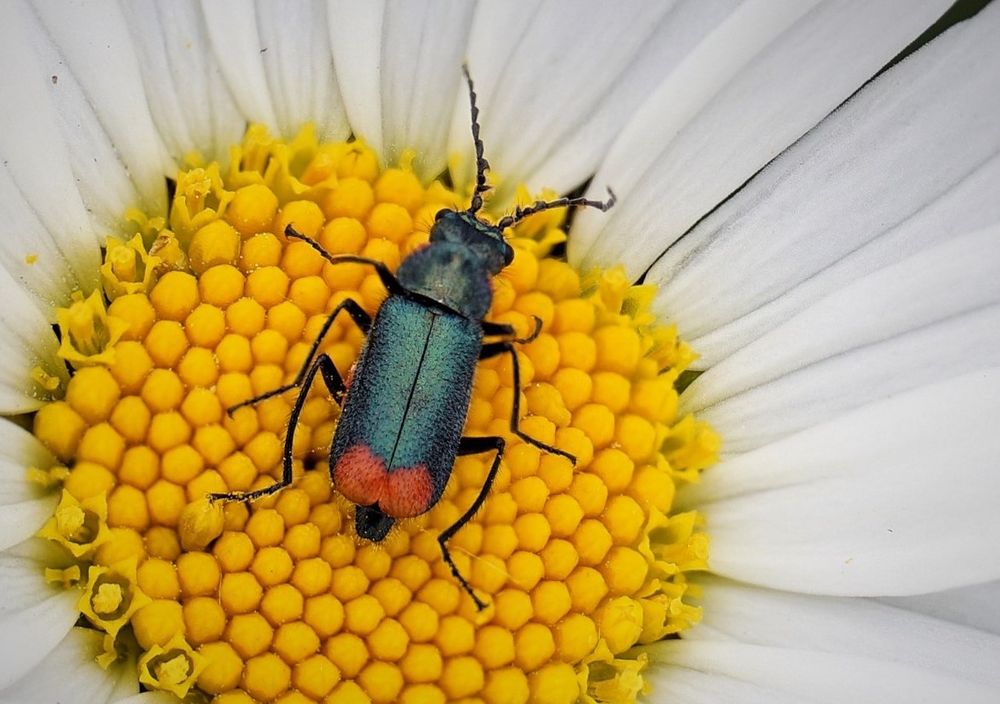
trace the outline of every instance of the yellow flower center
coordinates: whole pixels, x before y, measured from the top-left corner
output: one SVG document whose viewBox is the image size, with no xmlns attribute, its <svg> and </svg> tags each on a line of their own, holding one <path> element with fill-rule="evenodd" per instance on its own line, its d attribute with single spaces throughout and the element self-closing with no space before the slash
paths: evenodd
<svg viewBox="0 0 1000 704">
<path fill-rule="evenodd" d="M 514 261 L 496 277 L 490 320 L 509 324 L 523 336 L 541 319 L 542 333 L 518 349 L 523 389 L 521 431 L 576 456 L 576 463 L 523 442 L 509 431 L 514 390 L 510 358 L 503 356 L 478 365 L 465 433 L 502 436 L 508 443 L 501 470 L 484 507 L 448 542 L 456 567 L 489 607 L 480 613 L 443 562 L 437 537 L 470 507 L 485 482 L 490 456 L 459 457 L 442 499 L 426 514 L 400 522 L 381 543 L 371 544 L 353 534 L 354 506 L 332 490 L 326 463 L 340 411 L 321 382 L 309 390 L 293 439 L 294 485 L 253 504 L 208 502 L 209 493 L 253 490 L 271 485 L 281 475 L 282 447 L 296 390 L 227 414 L 228 408 L 294 380 L 331 309 L 348 297 L 373 314 L 387 294 L 371 266 L 328 263 L 307 243 L 284 238 L 289 224 L 332 254 L 361 254 L 394 268 L 425 243 L 439 209 L 460 207 L 462 199 L 439 182 L 423 185 L 405 165 L 380 171 L 374 153 L 359 142 L 319 145 L 309 129 L 287 144 L 252 126 L 225 173 L 217 163 L 181 172 L 167 220 L 131 215 L 139 233 L 127 243 L 110 239 L 101 278 L 108 306 L 97 292 L 59 312 L 64 357 L 76 369 L 61 398 L 35 414 L 34 432 L 67 467 L 64 500 L 42 535 L 67 546 L 83 569 L 81 612 L 111 636 L 106 662 L 115 656 L 114 635 L 130 629 L 141 650 L 139 678 L 147 686 L 183 696 L 195 686 L 219 704 L 242 702 L 446 702 L 469 697 L 486 702 L 633 701 L 643 687 L 643 656 L 630 648 L 677 633 L 699 619 L 699 609 L 690 605 L 686 573 L 706 567 L 707 540 L 694 513 L 669 516 L 676 481 L 689 481 L 714 460 L 718 440 L 702 422 L 677 416 L 675 381 L 693 356 L 686 346 L 649 314 L 650 289 L 630 286 L 620 270 L 580 274 L 547 252 L 565 238 L 558 211 L 533 216 L 513 230 Z M 346 378 L 365 337 L 345 318 L 334 323 L 321 346 Z"/>
</svg>

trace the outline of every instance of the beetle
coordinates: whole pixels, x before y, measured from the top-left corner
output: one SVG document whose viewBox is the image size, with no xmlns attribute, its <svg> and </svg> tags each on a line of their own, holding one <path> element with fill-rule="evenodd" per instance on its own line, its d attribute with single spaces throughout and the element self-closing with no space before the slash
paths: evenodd
<svg viewBox="0 0 1000 704">
<path fill-rule="evenodd" d="M 334 488 L 355 505 L 355 525 L 358 536 L 376 542 L 383 540 L 398 519 L 413 517 L 431 510 L 442 496 L 457 456 L 494 452 L 493 460 L 481 490 L 469 508 L 438 537 L 443 559 L 478 609 L 486 608 L 454 563 L 446 544 L 483 506 L 498 472 L 506 441 L 501 436 L 463 436 L 477 361 L 510 354 L 514 392 L 510 420 L 510 432 L 533 446 L 576 462 L 571 454 L 532 437 L 519 429 L 520 370 L 514 344 L 532 341 L 541 331 L 541 321 L 535 316 L 533 333 L 519 339 L 511 325 L 485 320 L 492 301 L 491 279 L 512 262 L 515 253 L 502 232 L 532 213 L 563 206 L 588 206 L 606 211 L 616 203 L 612 190 L 606 202 L 570 197 L 519 207 L 494 225 L 479 218 L 489 165 L 483 154 L 474 87 L 466 66 L 462 70 L 469 90 L 477 172 L 475 189 L 468 210 L 443 209 L 436 214 L 427 245 L 405 257 L 394 275 L 382 262 L 356 255 L 330 255 L 319 243 L 287 226 L 286 237 L 305 241 L 331 264 L 351 263 L 372 265 L 389 294 L 372 318 L 355 300 L 345 299 L 329 313 L 294 380 L 229 408 L 229 413 L 295 389 L 300 389 L 290 414 L 284 445 L 282 477 L 275 484 L 253 491 L 209 494 L 211 500 L 250 501 L 275 493 L 293 482 L 292 452 L 295 429 L 312 384 L 318 373 L 342 410 L 329 453 L 329 471 Z M 319 350 L 325 336 L 341 312 L 346 312 L 367 338 L 346 382 L 330 357 Z"/>
</svg>

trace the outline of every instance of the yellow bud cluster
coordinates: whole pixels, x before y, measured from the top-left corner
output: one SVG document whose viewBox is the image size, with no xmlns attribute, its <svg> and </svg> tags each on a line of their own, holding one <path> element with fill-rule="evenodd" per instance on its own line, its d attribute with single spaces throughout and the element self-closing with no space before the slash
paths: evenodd
<svg viewBox="0 0 1000 704">
<path fill-rule="evenodd" d="M 381 544 L 368 545 L 354 537 L 352 505 L 332 492 L 325 466 L 339 411 L 321 383 L 309 391 L 291 449 L 296 479 L 294 486 L 251 505 L 210 503 L 206 494 L 263 488 L 279 477 L 293 391 L 228 415 L 227 408 L 293 380 L 329 311 L 348 296 L 373 313 L 386 295 L 375 273 L 360 265 L 332 266 L 307 244 L 284 238 L 289 224 L 335 254 L 355 252 L 393 267 L 427 240 L 436 212 L 462 200 L 439 184 L 424 186 L 406 166 L 379 171 L 374 153 L 362 144 L 318 144 L 309 130 L 285 145 L 253 126 L 226 173 L 215 164 L 181 173 L 169 220 L 148 253 L 140 240 L 109 245 L 104 275 L 109 309 L 89 300 L 66 320 L 82 360 L 63 397 L 35 416 L 35 433 L 68 468 L 64 498 L 44 532 L 90 565 L 80 609 L 96 627 L 114 635 L 128 625 L 141 649 L 140 681 L 183 698 L 195 686 L 217 702 L 571 702 L 587 692 L 639 692 L 641 666 L 622 655 L 633 646 L 675 633 L 697 620 L 698 610 L 688 604 L 685 571 L 704 568 L 707 545 L 694 514 L 668 517 L 676 482 L 693 477 L 713 459 L 717 446 L 710 430 L 692 419 L 677 419 L 674 380 L 690 354 L 675 336 L 653 324 L 646 300 L 615 271 L 582 278 L 565 263 L 542 255 L 562 238 L 561 215 L 529 220 L 514 233 L 515 259 L 495 280 L 491 319 L 527 332 L 539 317 L 542 334 L 518 349 L 523 389 L 513 389 L 511 361 L 507 355 L 483 362 L 477 372 L 466 432 L 506 437 L 507 452 L 487 504 L 449 543 L 457 566 L 490 607 L 479 614 L 442 559 L 436 536 L 467 510 L 484 483 L 489 456 L 461 457 L 442 499 L 429 513 L 401 523 Z M 346 375 L 364 338 L 346 317 L 334 323 L 322 347 Z M 514 393 L 521 393 L 522 431 L 574 454 L 577 463 L 522 442 L 509 431 Z"/>
</svg>

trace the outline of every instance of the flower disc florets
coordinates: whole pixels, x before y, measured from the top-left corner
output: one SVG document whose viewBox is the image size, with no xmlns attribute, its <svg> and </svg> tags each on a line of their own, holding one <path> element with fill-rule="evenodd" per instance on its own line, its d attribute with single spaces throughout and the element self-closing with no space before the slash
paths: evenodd
<svg viewBox="0 0 1000 704">
<path fill-rule="evenodd" d="M 715 458 L 717 439 L 701 422 L 677 416 L 675 381 L 692 357 L 686 346 L 648 314 L 649 289 L 631 286 L 619 270 L 579 275 L 565 262 L 545 255 L 564 238 L 559 212 L 535 216 L 513 231 L 514 262 L 495 279 L 491 319 L 527 333 L 538 316 L 542 334 L 519 349 L 524 396 L 521 430 L 577 456 L 577 464 L 521 442 L 509 432 L 513 395 L 510 362 L 501 358 L 479 364 L 465 433 L 505 436 L 508 444 L 501 471 L 483 510 L 450 541 L 454 561 L 489 608 L 480 614 L 444 564 L 436 537 L 469 507 L 484 483 L 489 457 L 459 457 L 444 497 L 429 513 L 400 523 L 381 544 L 369 544 L 353 535 L 353 506 L 332 492 L 325 460 L 340 412 L 321 383 L 311 389 L 294 436 L 295 485 L 255 504 L 210 505 L 206 494 L 268 487 L 280 475 L 282 444 L 295 391 L 227 415 L 226 408 L 293 380 L 329 311 L 348 296 L 372 314 L 387 294 L 370 266 L 329 264 L 306 243 L 284 238 L 289 224 L 334 254 L 363 254 L 392 268 L 426 241 L 438 209 L 459 207 L 462 199 L 439 183 L 423 185 L 406 166 L 381 170 L 373 152 L 358 142 L 320 145 L 308 130 L 286 145 L 253 126 L 224 173 L 217 163 L 181 172 L 166 221 L 133 215 L 139 234 L 108 243 L 102 296 L 81 296 L 59 315 L 64 358 L 76 368 L 62 398 L 37 412 L 34 432 L 70 470 L 63 484 L 67 495 L 43 534 L 67 546 L 84 568 L 82 610 L 96 629 L 135 635 L 142 683 L 183 696 L 194 686 L 220 703 L 274 702 L 629 701 L 641 690 L 644 659 L 629 649 L 680 631 L 699 619 L 689 602 L 685 572 L 705 568 L 707 541 L 694 514 L 669 515 L 676 481 L 690 479 Z M 322 347 L 346 377 L 364 338 L 346 318 L 335 323 Z"/>
</svg>

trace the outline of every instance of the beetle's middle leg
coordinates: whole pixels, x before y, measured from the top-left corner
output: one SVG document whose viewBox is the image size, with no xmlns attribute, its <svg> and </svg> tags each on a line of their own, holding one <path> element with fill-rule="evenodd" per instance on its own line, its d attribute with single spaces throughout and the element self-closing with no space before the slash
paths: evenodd
<svg viewBox="0 0 1000 704">
<path fill-rule="evenodd" d="M 478 610 L 484 609 L 487 605 L 477 597 L 471 586 L 459 571 L 452 558 L 446 544 L 479 510 L 487 498 L 498 472 L 505 444 L 504 439 L 498 436 L 462 436 L 459 442 L 458 455 L 468 455 L 494 451 L 495 455 L 491 466 L 479 494 L 470 507 L 455 523 L 440 533 L 438 539 L 444 561 L 449 567 L 453 575 L 465 591 L 470 595 Z"/>
<path fill-rule="evenodd" d="M 368 313 L 353 299 L 345 299 L 329 314 L 308 352 L 304 362 L 292 383 L 283 385 L 237 404 L 228 408 L 227 412 L 230 416 L 237 410 L 243 407 L 253 405 L 291 390 L 304 384 L 309 385 L 305 381 L 309 371 L 314 364 L 314 360 L 322 342 L 340 312 L 345 310 L 366 336 L 370 328 L 372 320 Z M 339 391 L 330 390 L 336 401 L 340 403 L 344 391 L 342 387 Z"/>
<path fill-rule="evenodd" d="M 305 372 L 300 391 L 290 414 L 283 449 L 282 477 L 272 485 L 252 491 L 211 493 L 207 497 L 212 501 L 218 500 L 233 501 L 252 501 L 277 492 L 291 484 L 293 480 L 293 456 L 294 436 L 298 421 L 306 402 L 309 391 L 317 373 L 322 373 L 325 384 L 334 396 L 343 395 L 346 389 L 344 380 L 330 357 L 323 352 Z"/>
<path fill-rule="evenodd" d="M 525 433 L 519 429 L 520 408 L 520 398 L 521 388 L 519 362 L 511 340 L 484 344 L 481 349 L 479 360 L 485 360 L 506 353 L 511 354 L 513 382 L 513 398 L 510 425 L 511 432 L 526 442 L 548 452 L 565 457 L 575 465 L 576 457 L 568 452 L 547 444 Z"/>
</svg>

